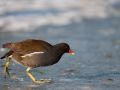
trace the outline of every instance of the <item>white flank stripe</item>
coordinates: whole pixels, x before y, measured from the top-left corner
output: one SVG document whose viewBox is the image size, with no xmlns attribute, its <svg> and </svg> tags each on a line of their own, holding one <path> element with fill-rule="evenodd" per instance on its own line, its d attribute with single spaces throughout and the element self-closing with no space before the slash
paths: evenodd
<svg viewBox="0 0 120 90">
<path fill-rule="evenodd" d="M 24 56 L 20 56 L 23 58 L 29 56 L 29 57 L 36 54 L 41 54 L 45 52 L 32 52 L 34 53 L 25 54 Z"/>
</svg>

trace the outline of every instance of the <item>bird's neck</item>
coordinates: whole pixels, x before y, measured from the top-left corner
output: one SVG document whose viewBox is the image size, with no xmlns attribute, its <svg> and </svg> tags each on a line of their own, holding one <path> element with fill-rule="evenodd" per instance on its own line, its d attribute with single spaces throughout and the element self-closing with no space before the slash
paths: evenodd
<svg viewBox="0 0 120 90">
<path fill-rule="evenodd" d="M 57 54 L 59 55 L 63 55 L 66 51 L 65 49 L 58 44 L 56 45 L 54 45 L 54 49 Z"/>
</svg>

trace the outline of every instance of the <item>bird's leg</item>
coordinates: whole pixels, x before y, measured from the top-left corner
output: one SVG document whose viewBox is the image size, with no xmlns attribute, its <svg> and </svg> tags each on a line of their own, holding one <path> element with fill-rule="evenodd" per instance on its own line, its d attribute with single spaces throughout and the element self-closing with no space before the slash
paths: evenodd
<svg viewBox="0 0 120 90">
<path fill-rule="evenodd" d="M 33 79 L 31 80 L 35 83 L 43 84 L 44 83 L 50 83 L 52 81 L 49 79 L 42 79 L 38 80 L 34 77 L 30 71 L 31 69 L 29 66 L 26 70 L 27 75 L 31 78 L 29 79 Z"/>
<path fill-rule="evenodd" d="M 7 74 L 10 78 L 9 69 L 9 67 L 8 69 L 10 62 L 11 58 L 7 57 L 6 60 L 4 67 L 4 76 L 6 79 Z"/>
</svg>

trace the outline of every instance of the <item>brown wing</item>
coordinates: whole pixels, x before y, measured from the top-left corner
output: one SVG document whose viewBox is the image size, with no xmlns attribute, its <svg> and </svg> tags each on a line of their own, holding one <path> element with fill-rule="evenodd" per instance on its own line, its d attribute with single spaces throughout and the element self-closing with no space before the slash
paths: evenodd
<svg viewBox="0 0 120 90">
<path fill-rule="evenodd" d="M 44 52 L 48 50 L 52 47 L 54 47 L 52 45 L 47 42 L 40 40 L 28 39 L 30 40 L 27 40 L 15 43 L 10 43 L 12 44 L 8 46 L 10 47 L 7 48 L 9 48 L 16 53 L 23 54 L 21 55 L 26 54 L 34 52 Z"/>
</svg>

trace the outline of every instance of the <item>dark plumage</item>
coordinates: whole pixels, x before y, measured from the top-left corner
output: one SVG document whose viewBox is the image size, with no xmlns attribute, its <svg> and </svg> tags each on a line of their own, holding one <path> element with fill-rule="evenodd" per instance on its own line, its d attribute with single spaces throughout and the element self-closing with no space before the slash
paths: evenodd
<svg viewBox="0 0 120 90">
<path fill-rule="evenodd" d="M 68 44 L 64 43 L 56 44 L 57 45 L 52 45 L 47 42 L 40 40 L 36 40 L 31 39 L 23 41 L 14 43 L 8 43 L 3 45 L 4 48 L 9 48 L 10 50 L 9 52 L 5 54 L 6 55 L 1 58 L 4 58 L 12 55 L 12 59 L 13 58 L 18 62 L 26 66 L 31 67 L 47 66 L 50 65 L 57 63 L 63 54 L 68 52 L 69 53 L 70 48 Z M 39 53 L 35 53 L 34 55 L 34 52 L 41 52 Z"/>
<path fill-rule="evenodd" d="M 45 41 L 41 40 L 28 39 L 30 40 L 26 40 L 19 42 L 11 43 L 7 43 L 3 45 L 3 48 L 8 48 L 11 50 L 2 57 L 1 58 L 1 59 L 9 57 L 9 58 L 13 58 L 19 63 L 23 65 L 31 68 L 35 68 L 41 66 L 47 66 L 57 63 L 65 52 L 66 53 L 74 54 L 74 52 L 72 51 L 67 43 L 61 43 L 54 45 L 52 45 Z"/>
</svg>

